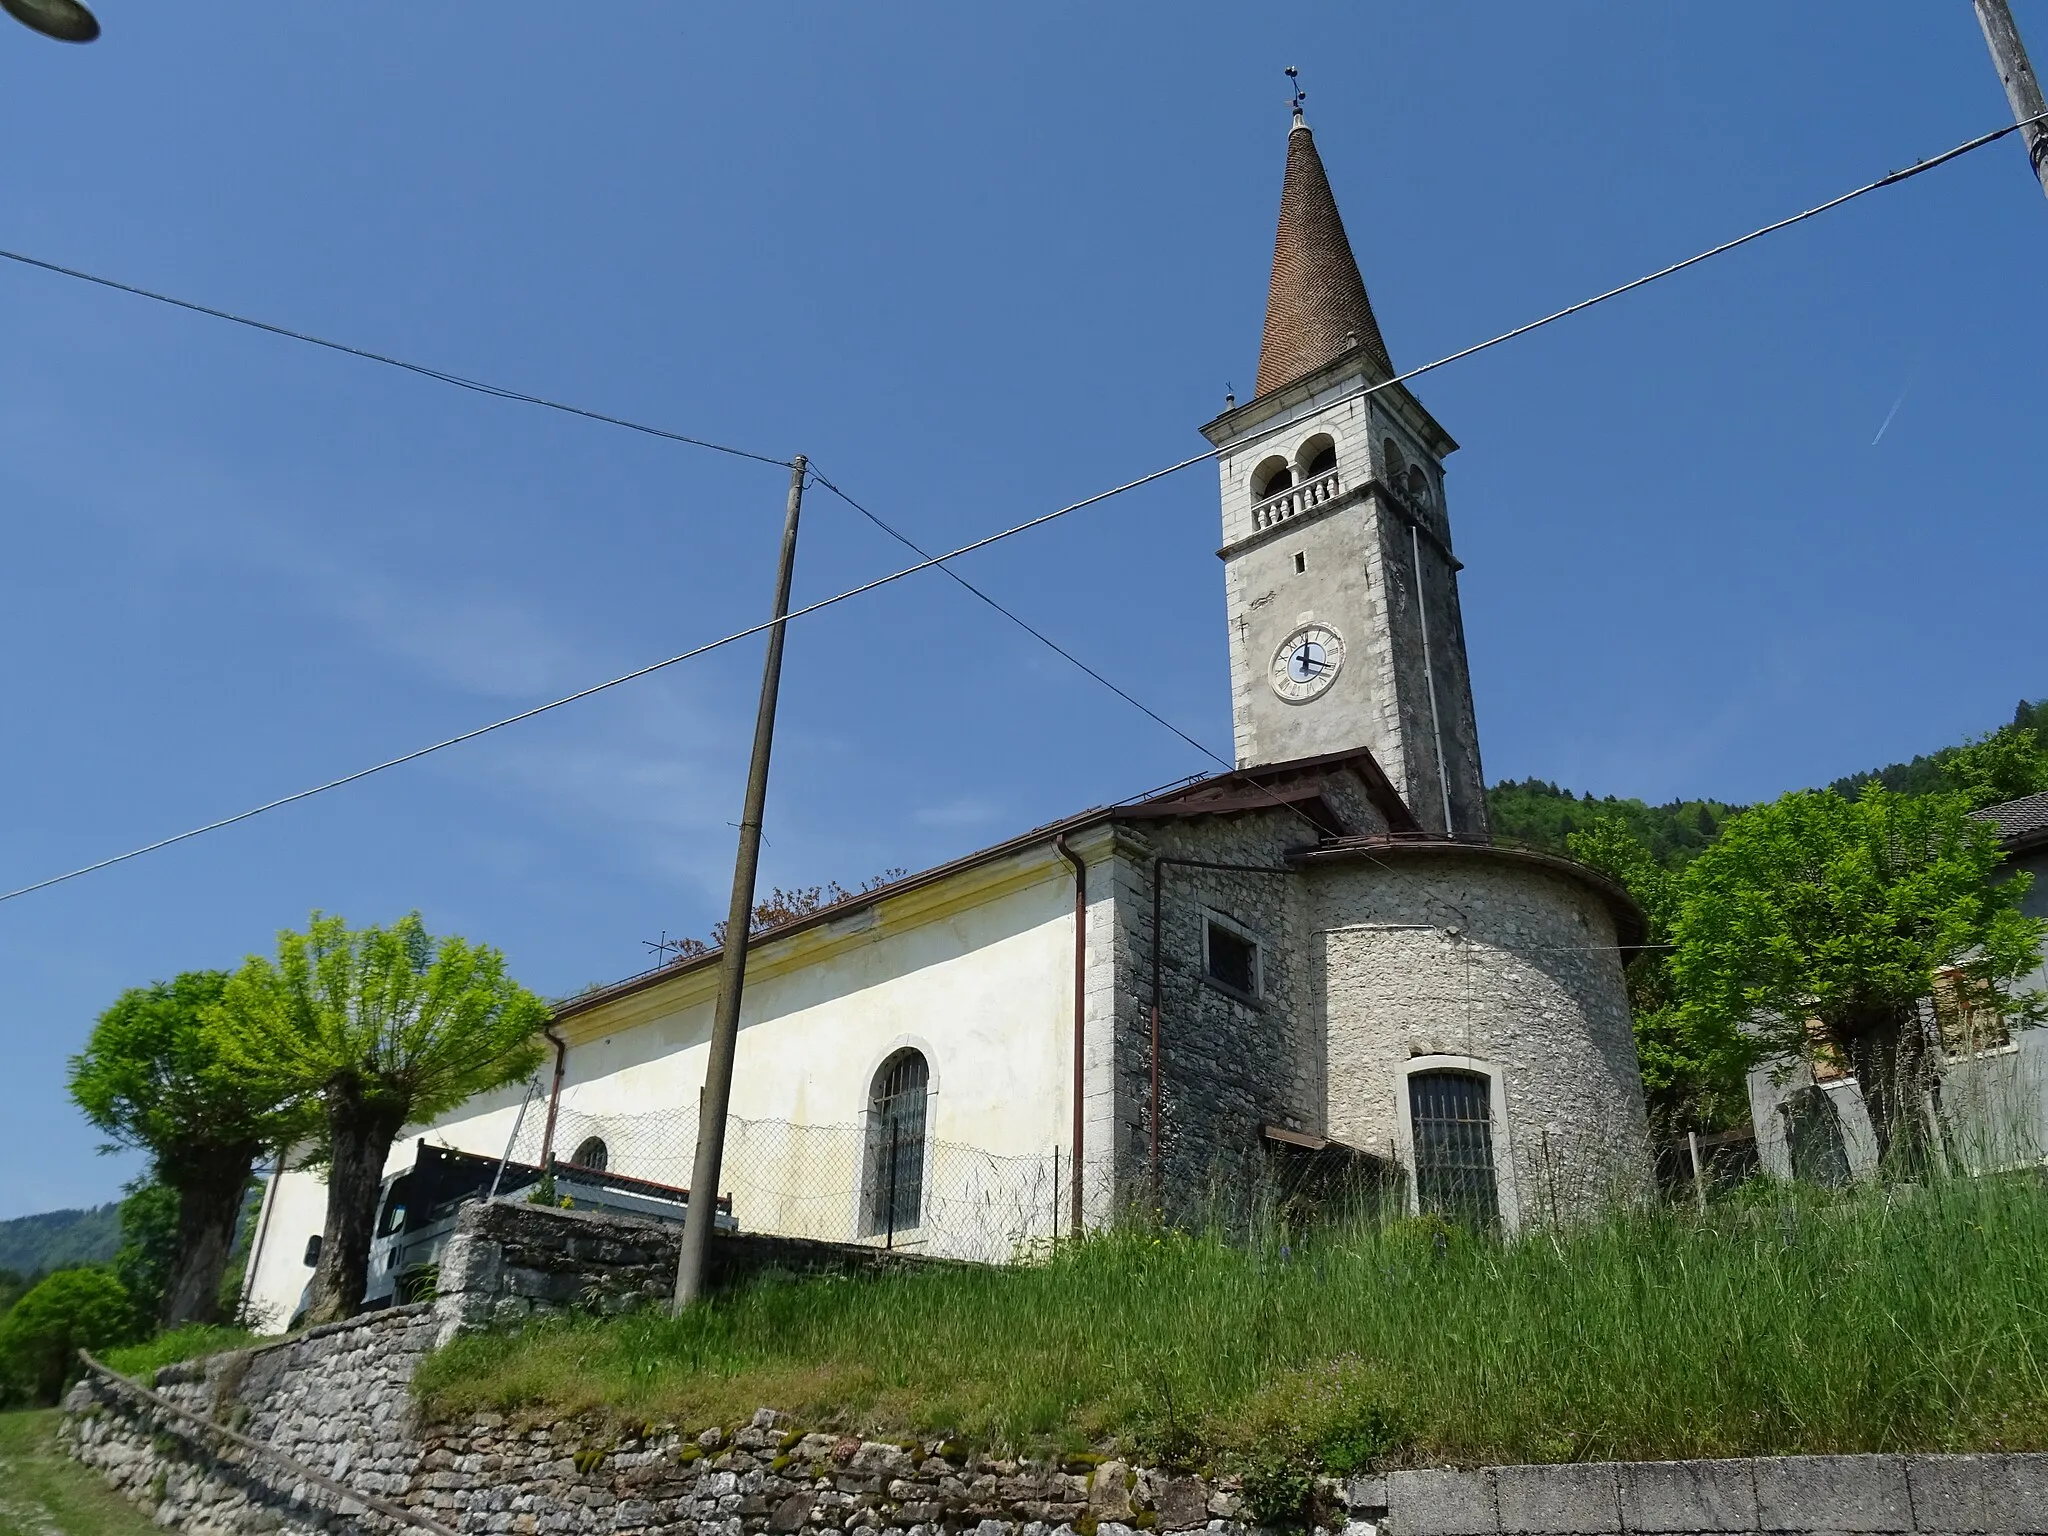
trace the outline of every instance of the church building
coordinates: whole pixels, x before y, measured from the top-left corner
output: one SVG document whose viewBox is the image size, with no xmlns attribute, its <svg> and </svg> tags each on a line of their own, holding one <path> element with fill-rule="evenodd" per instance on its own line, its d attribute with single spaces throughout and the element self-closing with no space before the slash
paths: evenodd
<svg viewBox="0 0 2048 1536">
<path fill-rule="evenodd" d="M 1642 917 L 1617 884 L 1566 859 L 1490 839 L 1443 465 L 1457 444 L 1395 375 L 1311 132 L 1297 111 L 1290 133 L 1256 392 L 1201 429 L 1218 451 L 1224 604 L 1237 767 L 1165 794 L 1081 813 L 764 931 L 751 943 L 722 1196 L 738 1227 L 988 1258 L 1138 1210 L 1189 1218 L 1307 1166 L 1377 1168 L 1407 1206 L 1512 1231 L 1635 1189 L 1648 1173 L 1647 1125 L 1622 968 Z M 391 1170 L 411 1167 L 419 1141 L 546 1167 L 552 1160 L 673 1186 L 688 1182 L 720 967 L 716 950 L 560 1002 L 549 1029 L 554 1056 L 536 1084 L 480 1098 L 401 1140 Z M 313 1171 L 286 1171 L 267 1194 L 250 1295 L 283 1320 L 304 1283 L 306 1238 L 320 1229 L 325 1192 Z"/>
</svg>

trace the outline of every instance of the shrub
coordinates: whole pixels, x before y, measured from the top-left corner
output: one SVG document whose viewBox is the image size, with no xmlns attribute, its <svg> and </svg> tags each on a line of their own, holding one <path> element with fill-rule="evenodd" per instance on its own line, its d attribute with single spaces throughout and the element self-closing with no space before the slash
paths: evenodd
<svg viewBox="0 0 2048 1536">
<path fill-rule="evenodd" d="M 98 1350 L 134 1337 L 136 1319 L 131 1297 L 114 1274 L 104 1268 L 80 1268 L 54 1273 L 30 1289 L 0 1322 L 0 1375 L 10 1396 L 43 1403 L 54 1402 L 77 1369 L 77 1353 L 79 1349 Z"/>
</svg>

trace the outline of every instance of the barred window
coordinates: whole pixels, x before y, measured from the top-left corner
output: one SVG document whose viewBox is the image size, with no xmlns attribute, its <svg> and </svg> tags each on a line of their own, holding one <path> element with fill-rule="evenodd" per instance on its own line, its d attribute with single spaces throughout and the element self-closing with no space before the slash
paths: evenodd
<svg viewBox="0 0 2048 1536">
<path fill-rule="evenodd" d="M 595 1172 L 604 1172 L 608 1165 L 608 1146 L 601 1137 L 591 1136 L 580 1143 L 570 1159 L 571 1165 Z"/>
<path fill-rule="evenodd" d="M 1409 1085 L 1418 1209 L 1483 1228 L 1498 1223 L 1499 1208 L 1493 1152 L 1489 1079 L 1478 1073 L 1452 1070 L 1432 1070 L 1411 1074 Z"/>
<path fill-rule="evenodd" d="M 870 1095 L 863 1214 L 864 1235 L 892 1235 L 921 1225 L 925 1168 L 925 1140 L 929 1070 L 925 1056 L 912 1048 L 892 1054 L 877 1071 Z"/>
</svg>

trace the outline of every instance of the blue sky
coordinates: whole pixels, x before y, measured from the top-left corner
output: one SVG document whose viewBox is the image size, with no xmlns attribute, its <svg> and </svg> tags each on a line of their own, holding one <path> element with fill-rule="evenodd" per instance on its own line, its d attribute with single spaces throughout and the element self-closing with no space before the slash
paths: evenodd
<svg viewBox="0 0 2048 1536">
<path fill-rule="evenodd" d="M 0 27 L 0 245 L 777 456 L 798 452 L 921 540 L 950 545 L 1172 461 L 1254 371 L 1286 124 L 1283 64 L 1302 66 L 1313 124 L 1396 363 L 1409 367 L 1997 126 L 2007 110 L 1967 6 L 1884 3 L 1314 5 L 605 7 L 406 7 L 103 4 L 104 41 L 69 49 Z M 2048 208 L 2013 141 L 1418 384 L 1460 442 L 1448 485 L 1487 772 L 1607 793 L 1754 799 L 1994 727 L 2048 684 L 2039 631 Z M 340 773 L 755 621 L 765 610 L 785 485 L 780 471 L 491 400 L 0 263 L 0 579 L 2 886 L 20 884 Z M 64 1062 L 118 990 L 190 967 L 230 965 L 317 906 L 365 922 L 403 914 L 504 947 L 520 977 L 550 994 L 640 969 L 658 932 L 702 932 L 722 912 L 760 653 L 742 645 L 433 760 L 1 908 L 0 1216 L 111 1197 L 135 1162 L 102 1156 L 63 1095 Z M 791 634 L 763 878 L 803 883 L 923 864 L 1207 766 L 1201 757 L 935 575 L 809 618 Z M 974 558 L 966 572 L 1192 734 L 1229 750 L 1215 480 L 1204 466 Z M 807 503 L 799 601 L 894 567 L 901 551 L 824 495 Z M 2048 51 L 2048 2 L 2014 0 L 2020 26 Z"/>
</svg>

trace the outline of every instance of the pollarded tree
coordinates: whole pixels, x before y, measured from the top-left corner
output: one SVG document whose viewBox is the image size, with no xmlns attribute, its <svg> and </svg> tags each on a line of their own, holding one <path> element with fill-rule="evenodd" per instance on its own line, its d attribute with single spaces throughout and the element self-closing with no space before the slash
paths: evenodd
<svg viewBox="0 0 2048 1536">
<path fill-rule="evenodd" d="M 209 1026 L 224 1060 L 267 1090 L 318 1102 L 323 1109 L 329 1183 L 324 1232 L 307 1314 L 313 1324 L 349 1316 L 361 1305 L 384 1165 L 396 1135 L 406 1124 L 428 1120 L 476 1094 L 527 1077 L 542 1059 L 538 1033 L 548 1018 L 547 1004 L 507 976 L 500 951 L 455 937 L 433 938 L 415 912 L 388 928 L 348 929 L 342 918 L 313 913 L 307 933 L 281 932 L 275 962 L 252 956 L 229 981 Z"/>
<path fill-rule="evenodd" d="M 1996 826 L 1969 816 L 1970 799 L 1957 793 L 1904 797 L 1872 784 L 1854 802 L 1828 792 L 1798 791 L 1743 813 L 1688 867 L 1673 930 L 1672 976 L 1692 1034 L 1711 1039 L 1744 1029 L 1759 1055 L 1810 1051 L 1814 1027 L 1855 1073 L 1883 1162 L 1911 1171 L 1927 1149 L 1936 1064 L 1919 1007 L 1935 990 L 1938 973 L 1954 972 L 1980 1003 L 2022 1023 L 2040 1021 L 2044 1002 L 2038 994 L 2012 994 L 2006 986 L 2038 965 L 2044 924 L 2018 910 L 2030 877 L 1993 878 L 2002 858 Z"/>
<path fill-rule="evenodd" d="M 175 1232 L 156 1319 L 171 1325 L 219 1320 L 221 1282 L 255 1160 L 267 1149 L 277 1149 L 304 1129 L 304 1119 L 283 1094 L 227 1070 L 204 1025 L 204 1014 L 221 998 L 229 977 L 221 971 L 197 971 L 126 992 L 101 1016 L 84 1050 L 70 1062 L 70 1093 L 92 1123 L 119 1144 L 149 1151 L 155 1180 L 176 1194 Z"/>
</svg>

